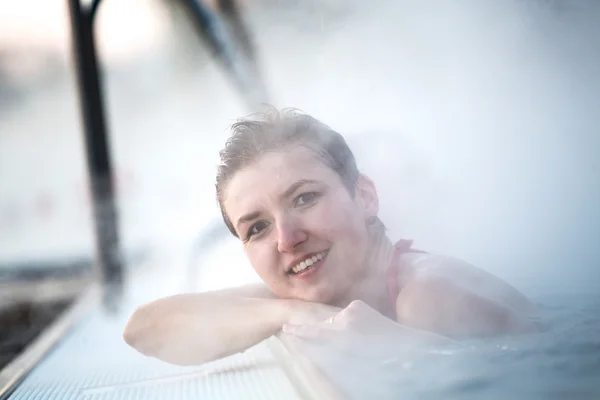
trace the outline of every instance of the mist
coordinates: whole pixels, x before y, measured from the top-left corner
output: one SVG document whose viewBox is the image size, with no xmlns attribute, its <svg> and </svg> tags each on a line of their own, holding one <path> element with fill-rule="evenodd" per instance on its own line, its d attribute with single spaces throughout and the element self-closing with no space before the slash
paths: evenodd
<svg viewBox="0 0 600 400">
<path fill-rule="evenodd" d="M 396 1 L 308 1 L 302 2 L 261 0 L 245 7 L 258 50 L 263 74 L 274 106 L 302 108 L 346 136 L 361 168 L 377 183 L 382 217 L 392 238 L 412 238 L 417 248 L 460 258 L 497 274 L 523 290 L 573 292 L 595 288 L 600 276 L 598 265 L 600 228 L 600 172 L 597 159 L 600 149 L 600 28 L 600 5 L 594 1 Z M 169 256 L 186 261 L 194 238 L 207 222 L 219 218 L 213 187 L 218 149 L 223 145 L 230 122 L 250 112 L 189 28 L 160 1 L 130 24 L 139 23 L 134 33 L 119 29 L 119 51 L 110 51 L 111 21 L 124 10 L 108 3 L 99 15 L 100 54 L 105 63 L 105 90 L 113 156 L 120 183 L 118 191 L 124 247 L 169 248 Z M 2 243 L 0 258 L 66 253 L 74 248 L 92 252 L 92 232 L 89 205 L 84 204 L 86 182 L 73 78 L 64 74 L 62 80 L 34 95 L 23 109 L 2 120 L 1 169 L 3 213 Z M 214 250 L 198 279 L 218 273 L 221 287 L 236 271 L 247 280 L 252 274 L 239 246 L 232 240 Z M 53 203 L 54 216 L 34 215 L 40 207 L 28 203 Z M 234 253 L 236 258 L 224 269 L 218 264 Z M 135 51 L 142 37 L 150 41 Z"/>
<path fill-rule="evenodd" d="M 564 303 L 600 289 L 600 2 L 594 0 L 410 1 L 362 0 L 248 0 L 244 7 L 258 50 L 263 75 L 274 106 L 301 108 L 345 136 L 356 155 L 359 167 L 375 181 L 380 199 L 380 215 L 392 239 L 412 238 L 416 248 L 465 260 L 503 278 L 536 301 L 538 296 Z M 213 187 L 219 151 L 234 120 L 251 112 L 170 1 L 125 1 L 104 3 L 98 15 L 98 34 L 112 153 L 116 174 L 123 250 L 150 249 L 151 260 L 129 274 L 127 283 L 136 280 L 131 310 L 145 300 L 188 290 L 209 290 L 259 281 L 234 237 L 211 244 L 210 250 L 192 260 L 200 231 L 220 218 Z M 5 94 L 0 113 L 0 261 L 7 264 L 17 260 L 93 253 L 93 230 L 74 77 L 67 61 L 68 24 L 56 18 L 39 30 L 21 29 L 61 40 L 62 72 L 50 71 L 49 63 L 36 64 L 46 74 L 15 99 Z M 487 373 L 483 387 L 494 389 L 510 370 L 513 384 L 534 383 L 545 370 L 551 394 L 553 381 L 559 389 L 566 369 L 585 379 L 597 361 L 591 358 L 598 339 L 593 325 L 572 321 L 585 313 L 563 308 L 569 335 L 536 336 L 526 344 L 504 338 L 462 358 L 425 353 L 395 366 L 402 369 L 401 385 L 412 385 L 416 393 L 436 382 L 442 389 Z M 373 391 L 361 382 L 390 378 L 396 386 L 398 374 L 376 376 L 369 363 L 340 359 L 315 347 L 301 349 L 337 384 L 355 386 L 357 396 Z M 499 345 L 519 362 L 495 363 L 475 357 Z M 9 72 L 21 72 L 20 84 L 35 73 L 13 62 Z M 129 354 L 119 335 L 121 324 L 113 330 L 123 354 Z M 63 31 L 51 35 L 44 31 L 52 24 Z M 537 370 L 546 361 L 556 369 Z M 381 385 L 382 396 L 396 393 Z M 165 272 L 158 280 L 154 274 L 158 268 Z"/>
<path fill-rule="evenodd" d="M 460 258 L 500 276 L 529 295 L 598 291 L 600 248 L 600 172 L 597 159 L 600 152 L 600 32 L 600 5 L 592 1 L 514 1 L 498 2 L 457 1 L 291 2 L 262 1 L 259 8 L 248 7 L 250 25 L 254 30 L 264 76 L 275 107 L 299 107 L 346 136 L 361 169 L 375 181 L 380 199 L 380 213 L 392 239 L 413 238 L 416 248 Z M 231 238 L 198 264 L 201 287 L 215 288 L 257 280 L 236 241 Z M 212 124 L 220 135 L 210 149 L 215 153 L 226 137 L 226 126 L 248 110 L 223 111 L 224 117 Z M 198 197 L 209 199 L 213 192 Z"/>
<path fill-rule="evenodd" d="M 599 281 L 600 195 L 600 172 L 597 161 L 600 148 L 600 27 L 600 4 L 592 1 L 526 1 L 480 2 L 475 1 L 395 2 L 307 3 L 308 11 L 298 12 L 298 21 L 272 17 L 267 27 L 256 25 L 265 74 L 278 106 L 295 106 L 316 116 L 346 136 L 358 159 L 360 168 L 376 181 L 381 203 L 381 214 L 393 237 L 411 237 L 419 248 L 460 258 L 498 274 L 520 288 L 574 292 L 594 288 Z"/>
<path fill-rule="evenodd" d="M 589 304 L 580 310 L 572 299 L 598 292 L 600 277 L 600 171 L 598 165 L 600 141 L 600 3 L 589 1 L 514 1 L 492 2 L 461 1 L 389 2 L 352 3 L 356 9 L 328 27 L 328 17 L 315 13 L 311 40 L 303 36 L 281 39 L 280 47 L 295 49 L 286 61 L 264 58 L 279 104 L 302 108 L 347 136 L 361 169 L 375 180 L 380 198 L 381 216 L 392 238 L 412 238 L 417 248 L 462 259 L 498 275 L 536 300 L 568 306 L 551 318 L 563 324 L 558 333 L 527 339 L 500 339 L 487 344 L 474 344 L 473 353 L 451 350 L 452 357 L 427 352 L 407 357 L 399 354 L 397 363 L 383 370 L 380 364 L 349 358 L 319 348 L 313 343 L 300 343 L 296 353 L 306 355 L 352 398 L 396 398 L 399 393 L 448 398 L 476 392 L 506 398 L 505 388 L 551 394 L 555 389 L 582 394 L 594 385 L 586 378 L 594 375 L 593 351 L 577 353 L 571 343 L 591 343 L 598 310 Z M 559 380 L 554 368 L 542 373 L 542 357 L 524 355 L 547 353 L 563 348 L 565 373 Z"/>
</svg>

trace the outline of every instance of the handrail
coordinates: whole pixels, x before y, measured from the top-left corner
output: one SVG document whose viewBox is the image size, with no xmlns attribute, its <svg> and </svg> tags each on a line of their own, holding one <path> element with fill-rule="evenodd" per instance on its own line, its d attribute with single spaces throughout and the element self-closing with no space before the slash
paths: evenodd
<svg viewBox="0 0 600 400">
<path fill-rule="evenodd" d="M 98 272 L 102 282 L 103 292 L 103 304 L 108 311 L 116 311 L 122 295 L 124 275 L 118 228 L 118 214 L 116 206 L 109 140 L 107 132 L 102 91 L 94 33 L 94 19 L 100 0 L 95 0 L 88 9 L 83 8 L 79 0 L 68 0 L 75 67 L 77 78 L 88 173 L 92 196 L 92 205 L 94 220 Z"/>
<path fill-rule="evenodd" d="M 94 0 L 89 7 L 83 7 L 80 0 L 67 0 L 69 6 L 72 42 L 77 80 L 89 179 L 92 194 L 97 260 L 96 267 L 104 289 L 103 296 L 103 304 L 107 310 L 114 311 L 118 308 L 124 285 L 124 265 L 118 227 L 119 216 L 116 205 L 109 140 L 102 96 L 102 86 L 94 33 L 94 22 L 101 0 Z M 216 12 L 199 0 L 179 0 L 181 5 L 187 7 L 200 36 L 213 52 L 216 58 L 229 73 L 248 106 L 252 109 L 267 102 L 265 85 L 260 76 L 252 43 L 234 0 L 219 0 L 219 12 Z"/>
</svg>

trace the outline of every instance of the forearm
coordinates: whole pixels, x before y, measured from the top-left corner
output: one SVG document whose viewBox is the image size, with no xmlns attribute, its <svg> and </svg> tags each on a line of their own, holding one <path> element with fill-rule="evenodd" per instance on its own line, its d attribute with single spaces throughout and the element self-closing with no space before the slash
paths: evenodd
<svg viewBox="0 0 600 400">
<path fill-rule="evenodd" d="M 185 365 L 200 364 L 243 351 L 276 333 L 289 318 L 292 304 L 289 300 L 250 298 L 212 294 L 184 294 L 156 301 L 140 308 L 132 316 L 124 332 L 124 338 L 129 344 L 144 354 L 175 364 Z"/>
</svg>

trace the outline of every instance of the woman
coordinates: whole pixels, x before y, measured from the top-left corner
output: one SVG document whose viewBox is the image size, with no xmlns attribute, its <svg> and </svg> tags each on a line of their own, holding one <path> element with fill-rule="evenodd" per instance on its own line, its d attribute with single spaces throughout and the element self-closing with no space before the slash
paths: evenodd
<svg viewBox="0 0 600 400">
<path fill-rule="evenodd" d="M 232 234 L 240 239 L 249 261 L 265 284 L 213 292 L 177 295 L 145 305 L 133 314 L 124 332 L 125 340 L 142 353 L 173 363 L 185 365 L 202 363 L 242 351 L 281 331 L 305 338 L 333 344 L 379 343 L 398 344 L 414 343 L 415 339 L 436 340 L 445 338 L 458 339 L 530 332 L 536 328 L 528 316 L 532 306 L 524 296 L 502 280 L 461 261 L 413 250 L 410 241 L 402 240 L 394 244 L 385 234 L 385 227 L 378 217 L 378 196 L 373 182 L 358 171 L 354 157 L 342 136 L 314 118 L 293 110 L 269 112 L 253 119 L 241 120 L 232 126 L 232 135 L 222 151 L 216 186 L 218 200 L 224 220 Z"/>
</svg>

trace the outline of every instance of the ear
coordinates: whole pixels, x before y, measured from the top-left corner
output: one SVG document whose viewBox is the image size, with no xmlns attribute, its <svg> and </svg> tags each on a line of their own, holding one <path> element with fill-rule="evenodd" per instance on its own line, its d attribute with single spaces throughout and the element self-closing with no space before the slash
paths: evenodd
<svg viewBox="0 0 600 400">
<path fill-rule="evenodd" d="M 356 184 L 356 195 L 358 200 L 360 201 L 364 208 L 365 214 L 369 217 L 377 216 L 379 209 L 379 202 L 377 192 L 373 181 L 364 174 L 360 174 Z"/>
</svg>

